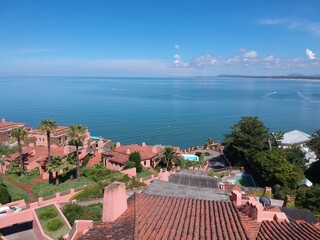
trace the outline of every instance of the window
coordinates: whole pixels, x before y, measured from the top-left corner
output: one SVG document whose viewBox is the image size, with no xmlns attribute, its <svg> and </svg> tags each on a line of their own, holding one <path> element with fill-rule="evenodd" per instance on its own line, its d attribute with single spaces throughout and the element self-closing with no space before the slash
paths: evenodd
<svg viewBox="0 0 320 240">
<path fill-rule="evenodd" d="M 8 137 L 11 137 L 11 135 L 12 137 L 11 132 L 9 132 L 7 133 Z"/>
<path fill-rule="evenodd" d="M 144 166 L 146 166 L 146 161 L 144 161 Z"/>
</svg>

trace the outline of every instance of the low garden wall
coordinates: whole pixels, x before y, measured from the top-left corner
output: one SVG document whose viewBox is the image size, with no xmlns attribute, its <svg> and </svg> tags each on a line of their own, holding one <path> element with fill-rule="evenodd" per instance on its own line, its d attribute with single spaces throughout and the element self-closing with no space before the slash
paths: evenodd
<svg viewBox="0 0 320 240">
<path fill-rule="evenodd" d="M 134 168 L 123 170 L 120 171 L 124 174 L 126 174 L 130 177 L 136 177 L 137 174 L 135 166 Z"/>
</svg>

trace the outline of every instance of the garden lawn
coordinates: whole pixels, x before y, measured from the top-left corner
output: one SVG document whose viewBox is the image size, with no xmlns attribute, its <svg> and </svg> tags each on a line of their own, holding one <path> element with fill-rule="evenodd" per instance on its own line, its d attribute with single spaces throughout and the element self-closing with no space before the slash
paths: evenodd
<svg viewBox="0 0 320 240">
<path fill-rule="evenodd" d="M 53 183 L 49 184 L 49 182 L 47 181 L 42 182 L 35 185 L 31 188 L 31 190 L 34 194 L 34 195 L 38 197 L 42 197 L 52 195 L 58 192 L 60 192 L 68 190 L 72 188 L 75 188 L 80 186 L 87 185 L 95 183 L 93 180 L 89 180 L 89 179 L 83 176 L 82 175 L 79 182 L 75 179 L 71 180 L 67 180 L 63 182 L 61 182 L 59 186 L 57 186 Z"/>
<path fill-rule="evenodd" d="M 11 196 L 11 200 L 14 201 L 24 199 L 27 201 L 29 200 L 28 194 L 25 191 L 11 183 L 4 179 L 3 180 L 4 185 L 6 185 L 10 196 Z"/>
<path fill-rule="evenodd" d="M 39 177 L 39 175 L 23 176 L 19 176 L 16 174 L 8 174 L 10 175 L 6 175 L 15 181 L 22 184 L 27 184 L 31 182 L 37 178 Z"/>
<path fill-rule="evenodd" d="M 47 210 L 48 209 L 52 208 L 56 210 L 57 211 L 54 205 L 48 205 L 50 206 L 43 207 L 39 209 L 36 209 L 36 212 L 39 219 L 41 225 L 46 235 L 50 237 L 55 240 L 58 240 L 65 235 L 70 232 L 70 230 L 66 223 L 60 228 L 54 231 L 49 231 L 46 227 L 47 223 L 52 219 L 40 219 L 39 216 L 40 213 Z M 54 218 L 59 218 L 63 220 L 63 219 L 59 213 L 58 212 L 58 216 Z"/>
<path fill-rule="evenodd" d="M 147 170 L 143 170 L 142 172 L 137 173 L 137 179 L 148 177 L 152 175 L 153 173 Z"/>
</svg>

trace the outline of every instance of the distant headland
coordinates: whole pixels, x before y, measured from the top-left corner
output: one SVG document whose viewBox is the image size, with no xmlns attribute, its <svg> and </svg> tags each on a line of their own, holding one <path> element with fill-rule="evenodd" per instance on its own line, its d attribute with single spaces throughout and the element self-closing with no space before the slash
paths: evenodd
<svg viewBox="0 0 320 240">
<path fill-rule="evenodd" d="M 240 75 L 224 74 L 220 74 L 215 77 L 230 78 L 252 78 L 271 79 L 279 79 L 298 80 L 320 80 L 320 74 L 312 75 L 310 75 L 310 76 L 298 73 L 292 73 L 294 74 L 284 75 L 273 76 L 255 75 Z"/>
</svg>

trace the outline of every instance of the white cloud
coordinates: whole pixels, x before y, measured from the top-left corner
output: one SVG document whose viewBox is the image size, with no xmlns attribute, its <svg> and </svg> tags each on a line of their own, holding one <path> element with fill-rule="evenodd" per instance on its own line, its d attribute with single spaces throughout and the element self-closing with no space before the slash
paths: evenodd
<svg viewBox="0 0 320 240">
<path fill-rule="evenodd" d="M 218 58 L 210 54 L 206 54 L 208 55 L 201 55 L 193 59 L 192 63 L 194 63 L 191 65 L 198 67 L 203 67 L 219 65 L 219 63 L 220 63 Z"/>
<path fill-rule="evenodd" d="M 258 24 L 265 25 L 274 26 L 279 25 L 291 30 L 301 31 L 305 31 L 308 32 L 317 37 L 320 37 L 320 22 L 314 21 L 312 21 L 308 19 L 304 19 L 286 18 L 278 18 L 273 19 L 263 19 L 257 22 L 260 23 Z"/>
<path fill-rule="evenodd" d="M 252 59 L 257 58 L 258 54 L 256 51 L 247 51 L 249 52 L 244 52 L 244 58 L 247 59 Z"/>
<path fill-rule="evenodd" d="M 305 52 L 308 58 L 308 59 L 313 60 L 316 58 L 315 52 L 314 54 L 310 49 L 306 49 L 306 51 Z"/>
<path fill-rule="evenodd" d="M 265 59 L 263 59 L 264 61 L 269 63 L 273 62 L 277 63 L 281 60 L 280 59 L 275 57 L 276 56 L 270 55 L 267 56 L 263 58 Z"/>
<path fill-rule="evenodd" d="M 181 56 L 179 54 L 175 54 L 174 56 L 174 60 L 173 62 L 175 67 L 182 67 L 184 68 L 189 66 L 189 63 L 185 62 L 181 60 Z"/>
<path fill-rule="evenodd" d="M 180 48 L 178 44 L 174 45 L 174 47 L 178 50 Z"/>
</svg>

